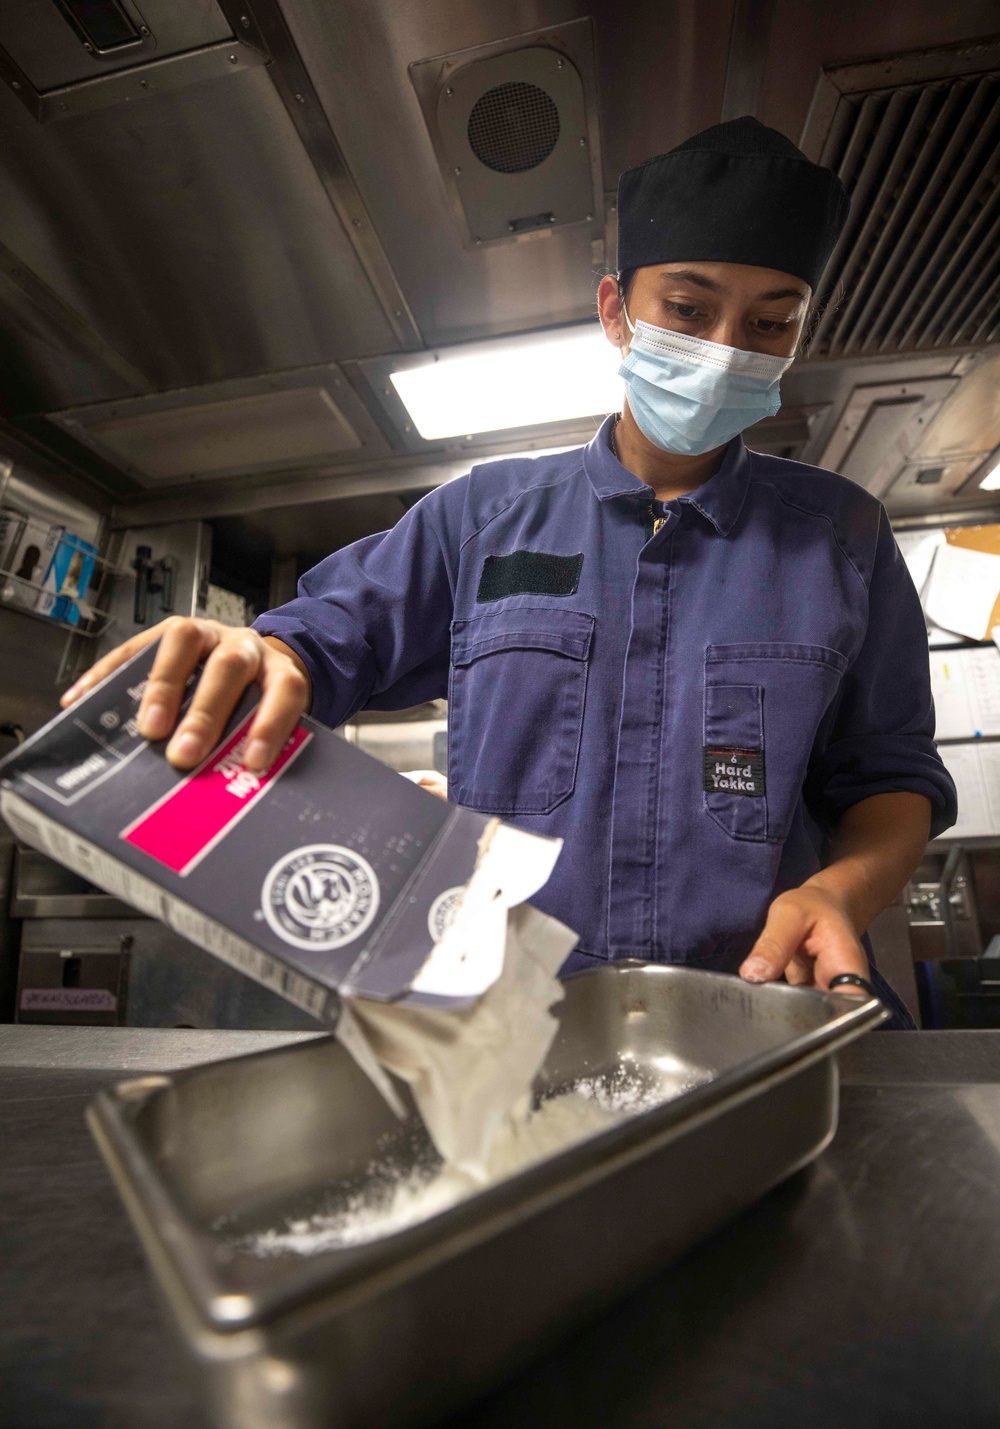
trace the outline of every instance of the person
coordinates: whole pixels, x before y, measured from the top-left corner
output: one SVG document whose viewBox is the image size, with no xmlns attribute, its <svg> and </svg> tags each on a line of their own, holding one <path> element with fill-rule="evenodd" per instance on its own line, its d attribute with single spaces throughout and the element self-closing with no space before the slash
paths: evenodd
<svg viewBox="0 0 1000 1429">
<path fill-rule="evenodd" d="M 104 657 L 63 699 L 68 704 L 151 639 L 162 640 L 141 707 L 141 729 L 183 770 L 207 756 L 241 692 L 254 680 L 262 689 L 245 761 L 262 770 L 272 761 L 303 711 L 334 727 L 361 709 L 393 710 L 448 695 L 450 798 L 566 842 L 553 876 L 534 902 L 581 934 L 567 969 L 629 956 L 739 973 L 750 981 L 875 983 L 900 1027 L 913 1021 L 874 967 L 865 930 L 917 867 L 929 836 L 955 821 L 955 790 L 934 746 L 926 632 L 919 603 L 880 503 L 843 476 L 749 450 L 740 433 L 779 408 L 779 383 L 801 340 L 812 293 L 847 215 L 841 183 L 777 132 L 746 118 L 716 126 L 620 177 L 618 274 L 601 280 L 598 313 L 609 340 L 621 350 L 626 401 L 583 449 L 488 462 L 421 499 L 393 528 L 333 553 L 301 578 L 296 598 L 239 631 L 204 620 L 171 619 Z M 200 660 L 205 665 L 191 703 L 175 729 L 184 685 Z"/>
</svg>

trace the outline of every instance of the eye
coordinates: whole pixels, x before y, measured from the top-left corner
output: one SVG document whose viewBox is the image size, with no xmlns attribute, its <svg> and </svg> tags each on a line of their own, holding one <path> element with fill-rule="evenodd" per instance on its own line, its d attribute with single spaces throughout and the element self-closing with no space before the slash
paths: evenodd
<svg viewBox="0 0 1000 1429">
<path fill-rule="evenodd" d="M 769 335 L 781 335 L 786 333 L 790 330 L 791 324 L 791 320 L 785 320 L 781 321 L 761 318 L 757 320 L 755 326 L 759 332 Z"/>
<path fill-rule="evenodd" d="M 704 316 L 703 311 L 696 305 L 691 303 L 675 302 L 669 302 L 665 305 L 676 314 L 681 319 L 687 321 L 691 321 Z"/>
</svg>

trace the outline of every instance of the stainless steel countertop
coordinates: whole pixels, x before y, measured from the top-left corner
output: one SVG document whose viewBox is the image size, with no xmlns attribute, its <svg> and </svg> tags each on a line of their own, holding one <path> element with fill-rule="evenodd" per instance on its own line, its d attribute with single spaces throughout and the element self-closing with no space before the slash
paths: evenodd
<svg viewBox="0 0 1000 1429">
<path fill-rule="evenodd" d="M 782 1186 L 711 1241 L 451 1424 L 450 1429 L 661 1429 L 798 1429 L 900 1429 L 993 1426 L 1000 1422 L 1000 1236 L 1000 1031 L 870 1035 L 844 1058 L 841 1128 L 819 1163 Z M 157 1316 L 137 1243 L 82 1120 L 83 1107 L 99 1087 L 122 1076 L 237 1055 L 304 1034 L 1 1026 L 0 1048 L 0 1427 L 18 1429 L 205 1429 Z"/>
</svg>

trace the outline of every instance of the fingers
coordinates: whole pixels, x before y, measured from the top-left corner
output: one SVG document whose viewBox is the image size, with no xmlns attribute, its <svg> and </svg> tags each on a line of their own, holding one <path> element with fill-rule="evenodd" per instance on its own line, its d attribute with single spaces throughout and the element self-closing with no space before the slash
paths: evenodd
<svg viewBox="0 0 1000 1429">
<path fill-rule="evenodd" d="M 802 946 L 810 930 L 810 921 L 801 907 L 795 903 L 778 901 L 772 905 L 764 928 L 747 958 L 739 969 L 740 975 L 751 982 L 768 982 L 780 979 Z"/>
<path fill-rule="evenodd" d="M 177 618 L 163 623 L 161 641 L 148 678 L 138 714 L 138 724 L 141 735 L 152 740 L 165 739 L 174 727 L 189 679 L 197 665 L 213 648 L 218 641 L 218 629 L 211 622 L 185 618 Z"/>
<path fill-rule="evenodd" d="M 308 677 L 286 656 L 260 642 L 261 653 L 260 679 L 262 686 L 262 697 L 250 730 L 243 762 L 249 770 L 259 772 L 267 769 L 274 761 L 310 703 L 311 693 Z"/>
<path fill-rule="evenodd" d="M 446 777 L 436 770 L 418 770 L 404 772 L 403 776 L 427 791 L 446 801 L 448 797 Z"/>
<path fill-rule="evenodd" d="M 63 708 L 69 706 L 151 642 L 160 640 L 137 716 L 139 732 L 149 740 L 165 739 L 174 729 L 191 675 L 202 660 L 205 664 L 191 703 L 166 750 L 168 760 L 179 769 L 190 769 L 206 757 L 218 741 L 235 706 L 248 685 L 258 679 L 262 686 L 262 697 L 251 727 L 245 762 L 249 769 L 262 772 L 274 761 L 311 699 L 310 680 L 292 652 L 274 648 L 250 629 L 229 629 L 214 621 L 174 616 L 119 646 L 95 664 L 62 697 Z"/>
<path fill-rule="evenodd" d="M 200 762 L 217 743 L 236 704 L 246 688 L 257 678 L 261 670 L 264 648 L 260 638 L 250 630 L 219 631 L 211 628 L 206 638 L 214 646 L 207 658 L 193 697 L 167 748 L 167 758 L 177 768 L 188 769 Z M 190 639 L 186 634 L 163 652 L 163 672 L 158 681 L 154 698 L 163 700 L 162 708 L 171 712 L 170 723 L 175 719 L 186 681 L 198 657 L 192 661 Z"/>
<path fill-rule="evenodd" d="M 82 675 L 60 696 L 60 706 L 65 709 L 74 703 L 147 645 L 160 638 L 169 622 L 165 621 L 131 638 L 101 658 Z"/>
<path fill-rule="evenodd" d="M 754 982 L 776 981 L 783 975 L 792 985 L 814 985 L 826 991 L 832 977 L 845 971 L 868 976 L 867 956 L 846 915 L 826 897 L 807 896 L 803 889 L 778 898 L 772 905 L 763 931 L 739 971 L 746 980 Z"/>
<path fill-rule="evenodd" d="M 815 961 L 814 976 L 816 986 L 827 991 L 831 978 L 841 973 L 853 973 L 869 979 L 871 971 L 864 948 L 856 937 L 836 934 L 831 930 L 822 936 Z M 867 996 L 862 989 L 846 984 L 837 987 L 834 991 Z"/>
<path fill-rule="evenodd" d="M 785 979 L 789 984 L 799 986 L 811 986 L 814 982 L 814 963 L 812 958 L 806 953 L 800 950 L 792 957 L 785 970 Z"/>
</svg>

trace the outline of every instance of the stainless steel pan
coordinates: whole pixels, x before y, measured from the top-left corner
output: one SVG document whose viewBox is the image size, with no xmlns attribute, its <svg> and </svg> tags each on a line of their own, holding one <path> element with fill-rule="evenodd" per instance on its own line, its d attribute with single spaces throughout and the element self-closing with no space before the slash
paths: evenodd
<svg viewBox="0 0 1000 1429">
<path fill-rule="evenodd" d="M 431 1153 L 416 1114 L 402 1126 L 339 1044 L 328 1038 L 121 1085 L 94 1101 L 89 1121 L 147 1252 L 168 1315 L 198 1372 L 209 1413 L 220 1429 L 419 1425 L 454 1410 L 626 1289 L 674 1258 L 822 1151 L 835 1131 L 837 1112 L 836 1050 L 882 1020 L 880 1003 L 784 987 L 750 987 L 734 977 L 663 966 L 620 963 L 569 978 L 558 1036 L 536 1088 L 541 1096 L 586 1077 L 611 1084 L 625 1075 L 667 1098 L 662 1103 L 425 1221 L 379 1241 L 308 1257 L 261 1258 L 242 1249 L 239 1235 L 309 1213 L 333 1187 L 361 1185 L 374 1160 L 413 1165 Z"/>
</svg>

